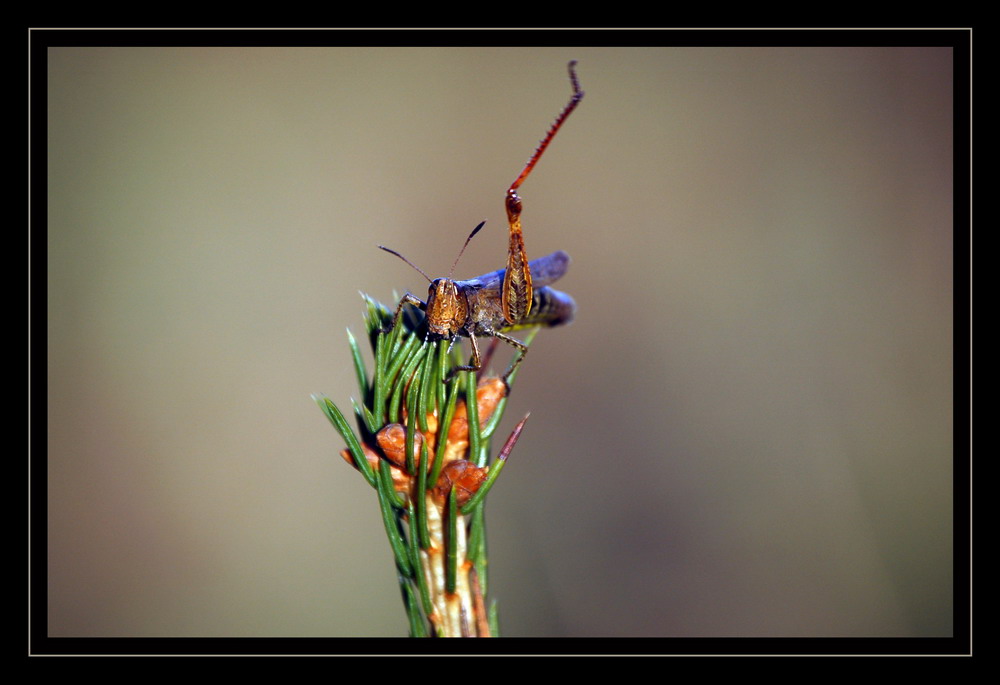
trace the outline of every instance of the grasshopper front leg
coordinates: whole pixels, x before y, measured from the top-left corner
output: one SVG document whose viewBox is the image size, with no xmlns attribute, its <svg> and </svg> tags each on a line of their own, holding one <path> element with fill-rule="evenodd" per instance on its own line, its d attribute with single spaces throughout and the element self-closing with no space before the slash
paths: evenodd
<svg viewBox="0 0 1000 685">
<path fill-rule="evenodd" d="M 478 372 L 482 367 L 482 362 L 477 340 L 475 334 L 470 331 L 469 336 L 472 353 L 472 357 L 471 364 L 458 366 L 454 367 L 449 375 L 449 380 L 456 373 L 460 371 L 471 371 Z"/>
<path fill-rule="evenodd" d="M 390 326 L 382 329 L 382 333 L 387 334 L 393 331 L 398 324 L 403 308 L 406 304 L 410 304 L 418 308 L 422 311 L 426 312 L 428 306 L 424 302 L 407 291 L 400 301 L 397 307 Z"/>
</svg>

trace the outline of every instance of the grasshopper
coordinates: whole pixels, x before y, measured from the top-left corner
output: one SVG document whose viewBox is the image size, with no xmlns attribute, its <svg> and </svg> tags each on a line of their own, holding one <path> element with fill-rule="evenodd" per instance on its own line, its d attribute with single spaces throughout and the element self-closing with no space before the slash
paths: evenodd
<svg viewBox="0 0 1000 685">
<path fill-rule="evenodd" d="M 568 67 L 573 93 L 570 100 L 551 127 L 520 174 L 506 191 L 505 204 L 509 227 L 507 267 L 466 281 L 452 279 L 457 257 L 448 277 L 433 279 L 400 254 L 384 246 L 380 248 L 403 259 L 426 278 L 430 284 L 426 303 L 408 292 L 399 301 L 390 330 L 398 324 L 404 305 L 409 304 L 425 312 L 427 327 L 426 340 L 450 340 L 449 352 L 460 336 L 469 338 L 472 351 L 471 363 L 454 369 L 479 371 L 483 365 L 476 336 L 491 336 L 516 348 L 515 358 L 502 377 L 504 383 L 524 359 L 528 347 L 505 332 L 536 326 L 549 327 L 571 322 L 577 307 L 571 297 L 547 286 L 566 274 L 570 260 L 567 253 L 559 251 L 529 262 L 525 249 L 521 221 L 522 202 L 517 190 L 530 173 L 561 126 L 583 97 L 575 71 L 576 61 L 571 61 Z M 470 234 L 458 256 L 484 225 L 484 220 Z"/>
</svg>

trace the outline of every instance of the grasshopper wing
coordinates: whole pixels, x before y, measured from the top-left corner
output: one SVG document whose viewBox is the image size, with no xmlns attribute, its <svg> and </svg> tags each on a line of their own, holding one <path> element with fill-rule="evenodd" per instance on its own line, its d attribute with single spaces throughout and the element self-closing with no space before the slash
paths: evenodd
<svg viewBox="0 0 1000 685">
<path fill-rule="evenodd" d="M 538 288 L 551 284 L 563 276 L 566 272 L 571 261 L 569 256 L 566 252 L 559 250 L 549 255 L 535 259 L 529 262 L 529 266 L 534 287 Z"/>
</svg>

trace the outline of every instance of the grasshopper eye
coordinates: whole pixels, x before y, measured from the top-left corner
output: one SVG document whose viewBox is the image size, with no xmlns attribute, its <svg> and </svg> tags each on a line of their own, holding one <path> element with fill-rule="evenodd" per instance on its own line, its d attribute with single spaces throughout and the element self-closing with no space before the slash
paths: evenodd
<svg viewBox="0 0 1000 685">
<path fill-rule="evenodd" d="M 454 281 L 446 278 L 439 278 L 432 281 L 429 286 L 429 295 L 436 297 L 442 297 L 446 298 L 455 296 L 458 292 Z"/>
</svg>

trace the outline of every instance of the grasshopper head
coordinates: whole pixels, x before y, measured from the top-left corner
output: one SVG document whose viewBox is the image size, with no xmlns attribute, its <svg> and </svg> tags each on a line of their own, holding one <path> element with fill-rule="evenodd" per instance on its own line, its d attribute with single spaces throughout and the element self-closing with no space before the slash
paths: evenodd
<svg viewBox="0 0 1000 685">
<path fill-rule="evenodd" d="M 460 291 L 455 281 L 448 278 L 437 278 L 430 283 L 426 311 L 426 317 L 429 334 L 441 338 L 453 339 L 459 335 L 468 317 L 468 308 L 466 300 Z"/>
</svg>

